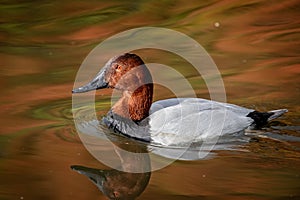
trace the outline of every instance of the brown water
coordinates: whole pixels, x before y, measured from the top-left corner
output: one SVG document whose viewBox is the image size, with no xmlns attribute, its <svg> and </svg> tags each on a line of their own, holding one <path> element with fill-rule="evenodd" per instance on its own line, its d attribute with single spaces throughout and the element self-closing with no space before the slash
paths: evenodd
<svg viewBox="0 0 300 200">
<path fill-rule="evenodd" d="M 76 73 L 85 57 L 95 46 L 108 37 L 127 29 L 144 26 L 156 26 L 169 28 L 185 33 L 203 45 L 213 58 L 222 74 L 229 102 L 264 111 L 286 107 L 290 111 L 261 132 L 264 137 L 257 137 L 241 147 L 245 151 L 219 151 L 215 157 L 208 160 L 188 161 L 178 161 L 163 169 L 152 173 L 150 181 L 138 199 L 290 199 L 300 199 L 300 193 L 300 120 L 299 94 L 300 52 L 300 1 L 140 1 L 136 3 L 118 0 L 109 2 L 89 1 L 42 1 L 38 2 L 22 1 L 2 1 L 0 5 L 0 41 L 1 71 L 0 128 L 0 199 L 107 199 L 85 176 L 78 174 L 70 169 L 70 165 L 80 165 L 101 169 L 109 169 L 92 157 L 83 146 L 76 132 L 72 118 L 71 92 Z M 208 97 L 208 92 L 200 77 L 194 77 L 185 62 L 173 60 L 154 50 L 139 52 L 145 60 L 157 61 L 182 70 L 189 75 L 199 97 Z M 155 99 L 170 98 L 172 94 L 159 87 L 155 90 Z M 100 112 L 104 113 L 109 110 L 108 104 L 101 105 L 101 97 L 97 97 L 100 101 L 99 106 Z"/>
</svg>

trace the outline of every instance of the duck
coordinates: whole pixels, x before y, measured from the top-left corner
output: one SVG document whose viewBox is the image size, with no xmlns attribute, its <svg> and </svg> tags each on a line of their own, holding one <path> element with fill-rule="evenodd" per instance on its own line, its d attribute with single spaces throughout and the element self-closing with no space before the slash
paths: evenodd
<svg viewBox="0 0 300 200">
<path fill-rule="evenodd" d="M 73 89 L 71 93 L 81 93 L 108 88 L 120 91 L 122 95 L 103 118 L 101 122 L 115 133 L 138 140 L 164 146 L 179 146 L 185 144 L 189 144 L 217 139 L 221 136 L 230 136 L 234 137 L 238 135 L 244 134 L 246 129 L 258 129 L 264 126 L 270 121 L 279 117 L 289 111 L 286 109 L 281 109 L 263 112 L 228 103 L 199 98 L 175 98 L 165 99 L 153 102 L 153 83 L 151 74 L 143 60 L 137 54 L 131 53 L 124 53 L 124 54 L 112 57 L 92 80 L 83 86 Z"/>
</svg>

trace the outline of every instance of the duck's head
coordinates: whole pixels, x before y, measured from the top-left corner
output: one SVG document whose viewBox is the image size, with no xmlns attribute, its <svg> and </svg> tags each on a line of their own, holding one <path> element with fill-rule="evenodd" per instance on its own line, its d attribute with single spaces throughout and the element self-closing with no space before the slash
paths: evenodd
<svg viewBox="0 0 300 200">
<path fill-rule="evenodd" d="M 136 199 L 146 188 L 150 180 L 151 172 L 143 173 L 128 173 L 120 171 L 114 169 L 110 170 L 104 170 L 86 167 L 76 165 L 78 166 L 71 166 L 71 170 L 72 169 L 79 173 L 84 175 L 90 179 L 99 189 L 106 196 L 110 199 Z"/>
<path fill-rule="evenodd" d="M 116 56 L 110 59 L 96 76 L 92 81 L 85 85 L 76 89 L 72 90 L 72 93 L 82 93 L 87 92 L 92 90 L 96 90 L 106 88 L 112 88 L 124 91 L 134 92 L 143 85 L 152 83 L 152 79 L 151 75 L 141 58 L 135 54 L 126 53 L 119 56 Z"/>
<path fill-rule="evenodd" d="M 153 87 L 152 78 L 150 73 L 146 66 L 140 57 L 135 54 L 126 53 L 112 58 L 105 64 L 105 65 L 92 81 L 87 84 L 72 91 L 74 93 L 81 93 L 104 88 L 113 88 L 122 91 L 123 95 L 121 99 L 113 106 L 112 110 L 114 114 L 117 114 L 122 117 L 129 118 L 135 121 L 139 121 L 143 119 L 148 116 L 150 107 L 152 103 Z"/>
</svg>

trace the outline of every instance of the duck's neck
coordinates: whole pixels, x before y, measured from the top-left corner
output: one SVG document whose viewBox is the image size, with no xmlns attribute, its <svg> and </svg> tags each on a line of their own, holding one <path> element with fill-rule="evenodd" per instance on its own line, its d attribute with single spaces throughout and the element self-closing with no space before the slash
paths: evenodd
<svg viewBox="0 0 300 200">
<path fill-rule="evenodd" d="M 154 84 L 147 84 L 140 87 L 136 90 L 133 92 L 124 91 L 122 96 L 118 101 L 112 108 L 112 112 L 122 117 L 130 119 L 136 122 L 140 121 L 149 116 L 149 111 L 152 103 L 153 85 Z"/>
</svg>

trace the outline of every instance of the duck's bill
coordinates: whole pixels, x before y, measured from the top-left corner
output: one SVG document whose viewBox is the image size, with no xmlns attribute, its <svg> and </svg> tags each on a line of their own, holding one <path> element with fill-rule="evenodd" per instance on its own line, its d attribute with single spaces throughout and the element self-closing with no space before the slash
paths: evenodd
<svg viewBox="0 0 300 200">
<path fill-rule="evenodd" d="M 86 167 L 77 165 L 73 165 L 72 167 L 71 165 L 71 169 L 81 174 L 85 175 L 89 177 L 97 176 L 98 174 L 98 176 L 103 174 L 102 170 Z"/>
<path fill-rule="evenodd" d="M 76 165 L 72 166 L 71 165 L 71 169 L 79 173 L 80 174 L 85 175 L 87 177 L 98 186 L 102 186 L 103 182 L 102 180 L 105 180 L 105 172 L 99 169 L 96 169 L 82 166 Z"/>
<path fill-rule="evenodd" d="M 100 72 L 92 81 L 87 84 L 83 86 L 72 90 L 72 93 L 82 93 L 94 90 L 102 89 L 103 88 L 107 88 L 108 84 L 105 80 L 104 73 L 105 75 L 105 70 L 101 71 Z"/>
</svg>

